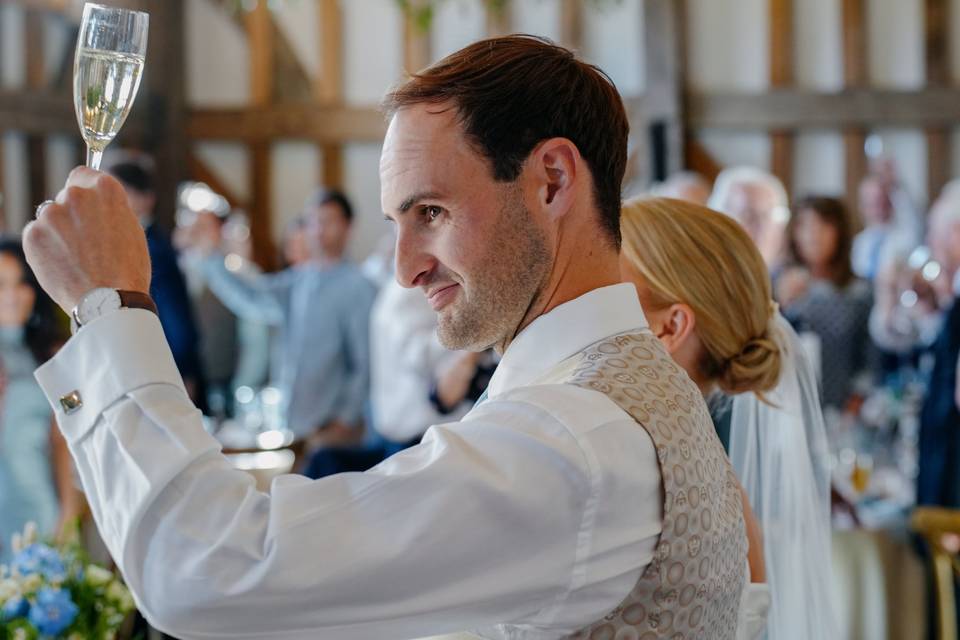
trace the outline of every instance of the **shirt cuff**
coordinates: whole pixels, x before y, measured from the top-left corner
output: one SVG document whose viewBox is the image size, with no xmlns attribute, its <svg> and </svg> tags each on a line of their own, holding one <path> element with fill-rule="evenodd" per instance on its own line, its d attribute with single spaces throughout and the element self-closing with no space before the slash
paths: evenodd
<svg viewBox="0 0 960 640">
<path fill-rule="evenodd" d="M 149 311 L 138 309 L 122 309 L 101 317 L 83 327 L 60 351 L 56 356 L 37 370 L 35 376 L 53 409 L 65 438 L 71 443 L 79 442 L 93 427 L 102 413 L 127 394 L 144 386 L 156 384 L 172 385 L 186 392 L 157 316 Z"/>
</svg>

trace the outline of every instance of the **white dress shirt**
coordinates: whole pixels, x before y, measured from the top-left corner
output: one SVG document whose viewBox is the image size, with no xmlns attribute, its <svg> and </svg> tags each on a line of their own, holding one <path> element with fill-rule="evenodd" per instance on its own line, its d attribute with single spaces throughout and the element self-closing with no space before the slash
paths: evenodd
<svg viewBox="0 0 960 640">
<path fill-rule="evenodd" d="M 371 313 L 370 326 L 371 387 L 370 400 L 374 428 L 383 436 L 394 443 L 405 443 L 420 437 L 433 424 L 459 419 L 470 408 L 469 404 L 462 410 L 450 416 L 442 416 L 430 401 L 430 393 L 439 365 L 453 354 L 441 346 L 437 336 L 437 316 L 420 290 L 404 288 L 391 278 L 379 291 Z"/>
<path fill-rule="evenodd" d="M 458 423 L 431 427 L 422 444 L 404 451 L 366 473 L 342 474 L 315 481 L 292 475 L 275 478 L 268 494 L 255 491 L 253 478 L 229 465 L 187 397 L 155 316 L 143 310 L 120 310 L 88 324 L 36 376 L 55 409 L 73 455 L 99 529 L 145 616 L 157 627 L 180 638 L 246 638 L 401 639 L 473 629 L 489 638 L 558 638 L 604 616 L 628 594 L 651 559 L 661 528 L 661 479 L 654 449 L 648 434 L 607 397 L 595 391 L 556 383 L 577 360 L 570 357 L 605 337 L 648 329 L 632 284 L 596 289 L 534 320 L 509 347 L 491 383 L 489 398 Z"/>
</svg>

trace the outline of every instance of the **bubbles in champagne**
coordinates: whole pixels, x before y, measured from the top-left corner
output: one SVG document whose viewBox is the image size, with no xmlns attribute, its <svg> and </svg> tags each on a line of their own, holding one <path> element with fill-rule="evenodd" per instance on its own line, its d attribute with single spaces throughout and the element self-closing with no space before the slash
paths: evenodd
<svg viewBox="0 0 960 640">
<path fill-rule="evenodd" d="M 101 151 L 110 143 L 122 126 L 136 97 L 140 82 L 144 60 L 142 56 L 95 49 L 81 49 L 75 58 L 74 97 L 78 121 L 83 137 L 92 150 Z"/>
</svg>

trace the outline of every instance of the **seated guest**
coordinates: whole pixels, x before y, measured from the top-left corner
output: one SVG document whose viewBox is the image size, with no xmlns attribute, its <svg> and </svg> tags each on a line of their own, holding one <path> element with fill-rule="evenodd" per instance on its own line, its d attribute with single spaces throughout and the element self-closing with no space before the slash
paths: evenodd
<svg viewBox="0 0 960 640">
<path fill-rule="evenodd" d="M 948 185 L 932 207 L 929 218 L 928 242 L 934 259 L 940 264 L 942 281 L 950 284 L 951 298 L 947 304 L 942 328 L 932 347 L 934 362 L 921 414 L 919 452 L 919 475 L 917 481 L 918 503 L 956 508 L 960 507 L 960 413 L 956 400 L 958 381 L 958 360 L 960 356 L 960 282 L 960 182 L 953 186 Z"/>
<path fill-rule="evenodd" d="M 54 422 L 53 414 L 33 376 L 34 370 L 50 358 L 66 338 L 61 319 L 49 297 L 42 291 L 27 264 L 19 242 L 11 239 L 0 240 L 0 360 L 2 364 L 0 375 L 0 528 L 0 564 L 9 564 L 11 560 L 10 542 L 13 534 L 20 532 L 29 521 L 35 523 L 42 536 L 59 534 L 65 525 L 71 525 L 82 513 L 82 498 L 73 485 L 72 465 L 67 447 Z"/>
<path fill-rule="evenodd" d="M 274 274 L 241 274 L 229 269 L 222 254 L 208 256 L 204 263 L 204 273 L 211 290 L 238 316 L 271 325 L 278 329 L 279 357 L 275 358 L 277 382 L 282 392 L 287 425 L 299 439 L 316 439 L 316 443 L 329 445 L 359 442 L 362 436 L 361 422 L 369 388 L 369 316 L 376 289 L 345 256 L 354 210 L 341 192 L 323 189 L 316 192 L 306 203 L 304 230 L 310 261 Z M 219 251 L 219 237 L 210 230 L 197 243 L 208 254 Z"/>
<path fill-rule="evenodd" d="M 762 559 L 750 563 L 753 582 L 768 582 L 771 603 L 765 637 L 771 640 L 833 638 L 834 623 L 829 594 L 831 585 L 829 471 L 826 435 L 817 395 L 816 380 L 795 335 L 776 309 L 764 261 L 745 231 L 726 216 L 689 203 L 664 198 L 626 202 L 622 214 L 623 246 L 620 265 L 624 278 L 635 285 L 651 329 L 709 400 L 717 431 L 725 445 L 762 528 L 763 540 L 756 533 L 751 539 L 751 556 L 762 545 Z M 749 592 L 741 614 L 741 624 L 763 624 L 764 590 Z"/>
<path fill-rule="evenodd" d="M 843 409 L 855 386 L 858 377 L 866 376 L 875 353 L 869 335 L 868 324 L 872 303 L 872 294 L 868 283 L 855 277 L 850 264 L 852 224 L 845 206 L 837 199 L 826 197 L 809 197 L 796 204 L 794 217 L 788 228 L 790 263 L 775 281 L 775 290 L 784 314 L 798 330 L 812 332 L 819 337 L 822 378 L 822 399 L 825 406 Z"/>
<path fill-rule="evenodd" d="M 872 281 L 876 278 L 882 266 L 897 257 L 904 257 L 918 244 L 917 221 L 910 219 L 914 216 L 912 208 L 906 209 L 907 205 L 901 204 L 903 211 L 898 214 L 894 204 L 895 194 L 895 185 L 885 174 L 873 173 L 865 177 L 861 182 L 858 194 L 859 211 L 864 227 L 853 240 L 851 258 L 853 271 L 858 277 Z"/>
<path fill-rule="evenodd" d="M 743 166 L 726 169 L 717 177 L 708 203 L 710 208 L 729 215 L 742 225 L 759 249 L 769 270 L 773 273 L 779 268 L 783 260 L 784 232 L 790 217 L 789 201 L 785 188 L 778 178 L 767 172 L 756 168 Z"/>
<path fill-rule="evenodd" d="M 199 347 L 199 337 L 184 277 L 180 269 L 176 252 L 169 237 L 154 221 L 154 209 L 156 202 L 153 173 L 146 159 L 131 159 L 112 165 L 108 170 L 124 187 L 131 206 L 145 230 L 152 266 L 151 296 L 156 303 L 166 339 L 169 343 L 179 370 L 192 397 L 204 408 L 206 403 Z"/>
<path fill-rule="evenodd" d="M 434 383 L 431 388 L 430 399 L 435 407 L 441 414 L 448 415 L 464 408 L 465 403 L 468 407 L 482 400 L 499 361 L 497 354 L 492 349 L 478 352 L 455 352 L 438 369 Z"/>
<path fill-rule="evenodd" d="M 878 347 L 902 360 L 911 360 L 916 353 L 928 349 L 939 335 L 943 319 L 943 310 L 940 305 L 941 301 L 935 286 L 923 273 L 923 265 L 916 269 L 905 257 L 895 255 L 886 260 L 880 267 L 875 277 L 873 290 L 874 304 L 870 314 L 869 325 L 870 337 Z"/>
<path fill-rule="evenodd" d="M 440 344 L 437 335 L 437 317 L 422 293 L 418 290 L 405 288 L 391 278 L 380 291 L 374 304 L 371 319 L 371 403 L 372 423 L 377 432 L 389 442 L 389 448 L 398 450 L 418 441 L 429 426 L 446 421 L 443 414 L 437 411 L 430 401 L 430 391 L 434 373 L 441 362 L 452 354 Z M 453 415 L 449 420 L 455 420 L 462 416 Z"/>
</svg>

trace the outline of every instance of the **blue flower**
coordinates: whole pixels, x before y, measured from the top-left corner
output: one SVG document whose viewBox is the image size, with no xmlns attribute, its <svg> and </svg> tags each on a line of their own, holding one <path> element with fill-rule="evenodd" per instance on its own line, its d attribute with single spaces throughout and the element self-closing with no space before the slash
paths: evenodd
<svg viewBox="0 0 960 640">
<path fill-rule="evenodd" d="M 26 616 L 29 610 L 29 604 L 27 600 L 21 596 L 17 596 L 8 600 L 0 610 L 0 620 L 10 620 L 21 617 Z"/>
<path fill-rule="evenodd" d="M 23 549 L 14 557 L 12 565 L 14 570 L 25 576 L 33 574 L 41 574 L 48 582 L 63 582 L 66 578 L 66 570 L 63 560 L 56 550 L 42 543 L 35 543 Z"/>
<path fill-rule="evenodd" d="M 28 619 L 43 636 L 57 636 L 72 624 L 78 613 L 78 607 L 74 604 L 66 590 L 44 587 L 38 591 L 35 602 L 30 607 Z"/>
</svg>

